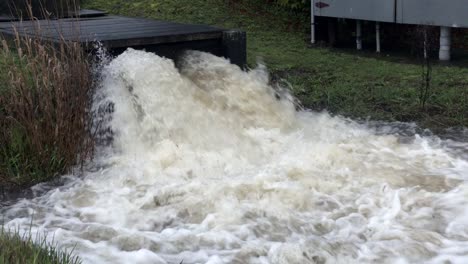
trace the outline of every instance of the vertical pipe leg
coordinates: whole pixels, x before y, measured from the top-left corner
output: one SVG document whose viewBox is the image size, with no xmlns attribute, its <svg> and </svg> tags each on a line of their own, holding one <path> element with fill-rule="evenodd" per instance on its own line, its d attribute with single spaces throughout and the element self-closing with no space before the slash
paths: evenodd
<svg viewBox="0 0 468 264">
<path fill-rule="evenodd" d="M 334 18 L 328 18 L 328 36 L 329 44 L 332 48 L 334 46 L 336 41 L 335 24 Z"/>
<path fill-rule="evenodd" d="M 442 61 L 449 61 L 451 58 L 451 28 L 449 27 L 441 27 L 440 30 L 440 42 L 439 59 Z"/>
<path fill-rule="evenodd" d="M 376 52 L 379 53 L 381 52 L 380 34 L 380 23 L 378 22 L 376 22 Z"/>
<path fill-rule="evenodd" d="M 424 36 L 423 49 L 424 59 L 428 59 L 428 33 L 428 29 L 427 25 L 424 29 Z"/>
<path fill-rule="evenodd" d="M 315 15 L 314 4 L 314 0 L 312 0 L 311 3 L 311 44 L 315 44 L 316 43 L 315 32 Z"/>
<path fill-rule="evenodd" d="M 362 50 L 362 28 L 361 21 L 357 20 L 356 23 L 356 46 L 357 50 Z"/>
</svg>

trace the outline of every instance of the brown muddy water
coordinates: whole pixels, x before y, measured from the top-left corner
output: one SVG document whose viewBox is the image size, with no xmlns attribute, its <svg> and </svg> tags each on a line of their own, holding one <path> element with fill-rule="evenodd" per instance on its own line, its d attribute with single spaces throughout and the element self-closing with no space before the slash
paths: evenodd
<svg viewBox="0 0 468 264">
<path fill-rule="evenodd" d="M 262 67 L 245 72 L 225 60 L 208 54 L 193 52 L 185 58 L 178 70 L 172 61 L 142 51 L 129 50 L 104 67 L 102 85 L 96 98 L 95 108 L 113 105 L 113 114 L 104 120 L 112 130 L 114 139 L 111 145 L 101 147 L 97 158 L 82 177 L 67 175 L 64 186 L 52 189 L 33 198 L 20 200 L 0 210 L 6 226 L 41 235 L 47 233 L 60 248 L 71 249 L 86 263 L 301 263 L 468 263 L 468 143 L 451 138 L 442 139 L 436 136 L 410 132 L 396 124 L 361 124 L 347 119 L 309 111 L 297 111 L 288 93 L 279 93 L 269 86 L 266 70 Z"/>
</svg>

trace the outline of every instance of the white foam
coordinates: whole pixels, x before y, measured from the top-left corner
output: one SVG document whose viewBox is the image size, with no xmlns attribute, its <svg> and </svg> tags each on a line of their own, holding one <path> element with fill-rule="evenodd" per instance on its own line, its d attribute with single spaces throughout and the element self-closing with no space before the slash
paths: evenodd
<svg viewBox="0 0 468 264">
<path fill-rule="evenodd" d="M 268 75 L 263 67 L 245 72 L 221 58 L 197 52 L 188 55 L 178 71 L 172 61 L 142 51 L 128 50 L 105 67 L 98 105 L 113 102 L 115 106 L 110 125 L 115 134 L 112 147 L 103 147 L 95 166 L 101 168 L 69 183 L 64 187 L 32 200 L 23 200 L 3 213 L 10 220 L 7 225 L 27 228 L 33 222 L 32 232 L 55 234 L 55 241 L 63 248 L 73 248 L 85 263 L 205 263 L 418 263 L 468 262 L 468 162 L 441 144 L 441 140 L 417 136 L 409 142 L 402 142 L 397 135 L 378 135 L 373 129 L 339 117 L 331 117 L 328 113 L 296 112 L 288 96 L 277 99 L 273 88 L 268 85 Z"/>
</svg>

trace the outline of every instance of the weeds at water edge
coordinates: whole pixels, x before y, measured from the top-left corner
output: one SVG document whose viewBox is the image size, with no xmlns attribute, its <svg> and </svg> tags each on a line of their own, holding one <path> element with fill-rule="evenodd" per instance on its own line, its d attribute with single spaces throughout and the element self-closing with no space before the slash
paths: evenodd
<svg viewBox="0 0 468 264">
<path fill-rule="evenodd" d="M 33 33 L 26 36 L 21 35 L 20 28 L 15 28 L 16 34 L 13 38 L 1 40 L 0 61 L 0 68 L 4 69 L 0 74 L 0 79 L 3 83 L 0 88 L 0 186 L 10 188 L 31 186 L 40 182 L 49 180 L 68 171 L 75 166 L 82 164 L 92 156 L 94 142 L 92 138 L 91 123 L 92 74 L 88 56 L 78 43 L 62 39 L 59 43 L 51 43 L 42 39 L 40 26 L 31 10 L 29 15 L 33 28 Z M 51 21 L 46 19 L 47 23 Z"/>
<path fill-rule="evenodd" d="M 53 245 L 47 242 L 45 237 L 40 237 L 33 239 L 31 234 L 27 234 L 21 235 L 18 231 L 10 232 L 1 227 L 0 230 L 0 264 L 22 264 L 26 263 L 31 264 L 78 264 L 82 261 L 77 257 L 73 255 L 73 252 L 61 251 L 57 250 Z"/>
</svg>

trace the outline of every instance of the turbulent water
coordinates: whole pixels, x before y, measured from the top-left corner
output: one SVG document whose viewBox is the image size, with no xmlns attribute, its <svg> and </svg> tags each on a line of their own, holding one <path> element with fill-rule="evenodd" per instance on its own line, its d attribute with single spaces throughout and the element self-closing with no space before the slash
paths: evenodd
<svg viewBox="0 0 468 264">
<path fill-rule="evenodd" d="M 22 200 L 2 211 L 7 227 L 24 228 L 38 234 L 46 234 L 62 248 L 72 249 L 87 263 L 400 263 L 468 263 L 468 144 L 432 136 L 402 135 L 397 128 L 389 126 L 370 126 L 327 114 L 296 110 L 289 95 L 269 87 L 267 72 L 261 67 L 245 73 L 225 60 L 208 54 L 195 52 L 188 54 L 177 69 L 172 61 L 141 51 L 129 50 L 103 68 L 102 87 L 96 97 L 96 108 L 110 107 L 112 114 L 100 121 L 112 130 L 113 144 L 101 147 L 91 169 L 81 177 L 70 176 L 65 186 L 32 199 Z"/>
</svg>

